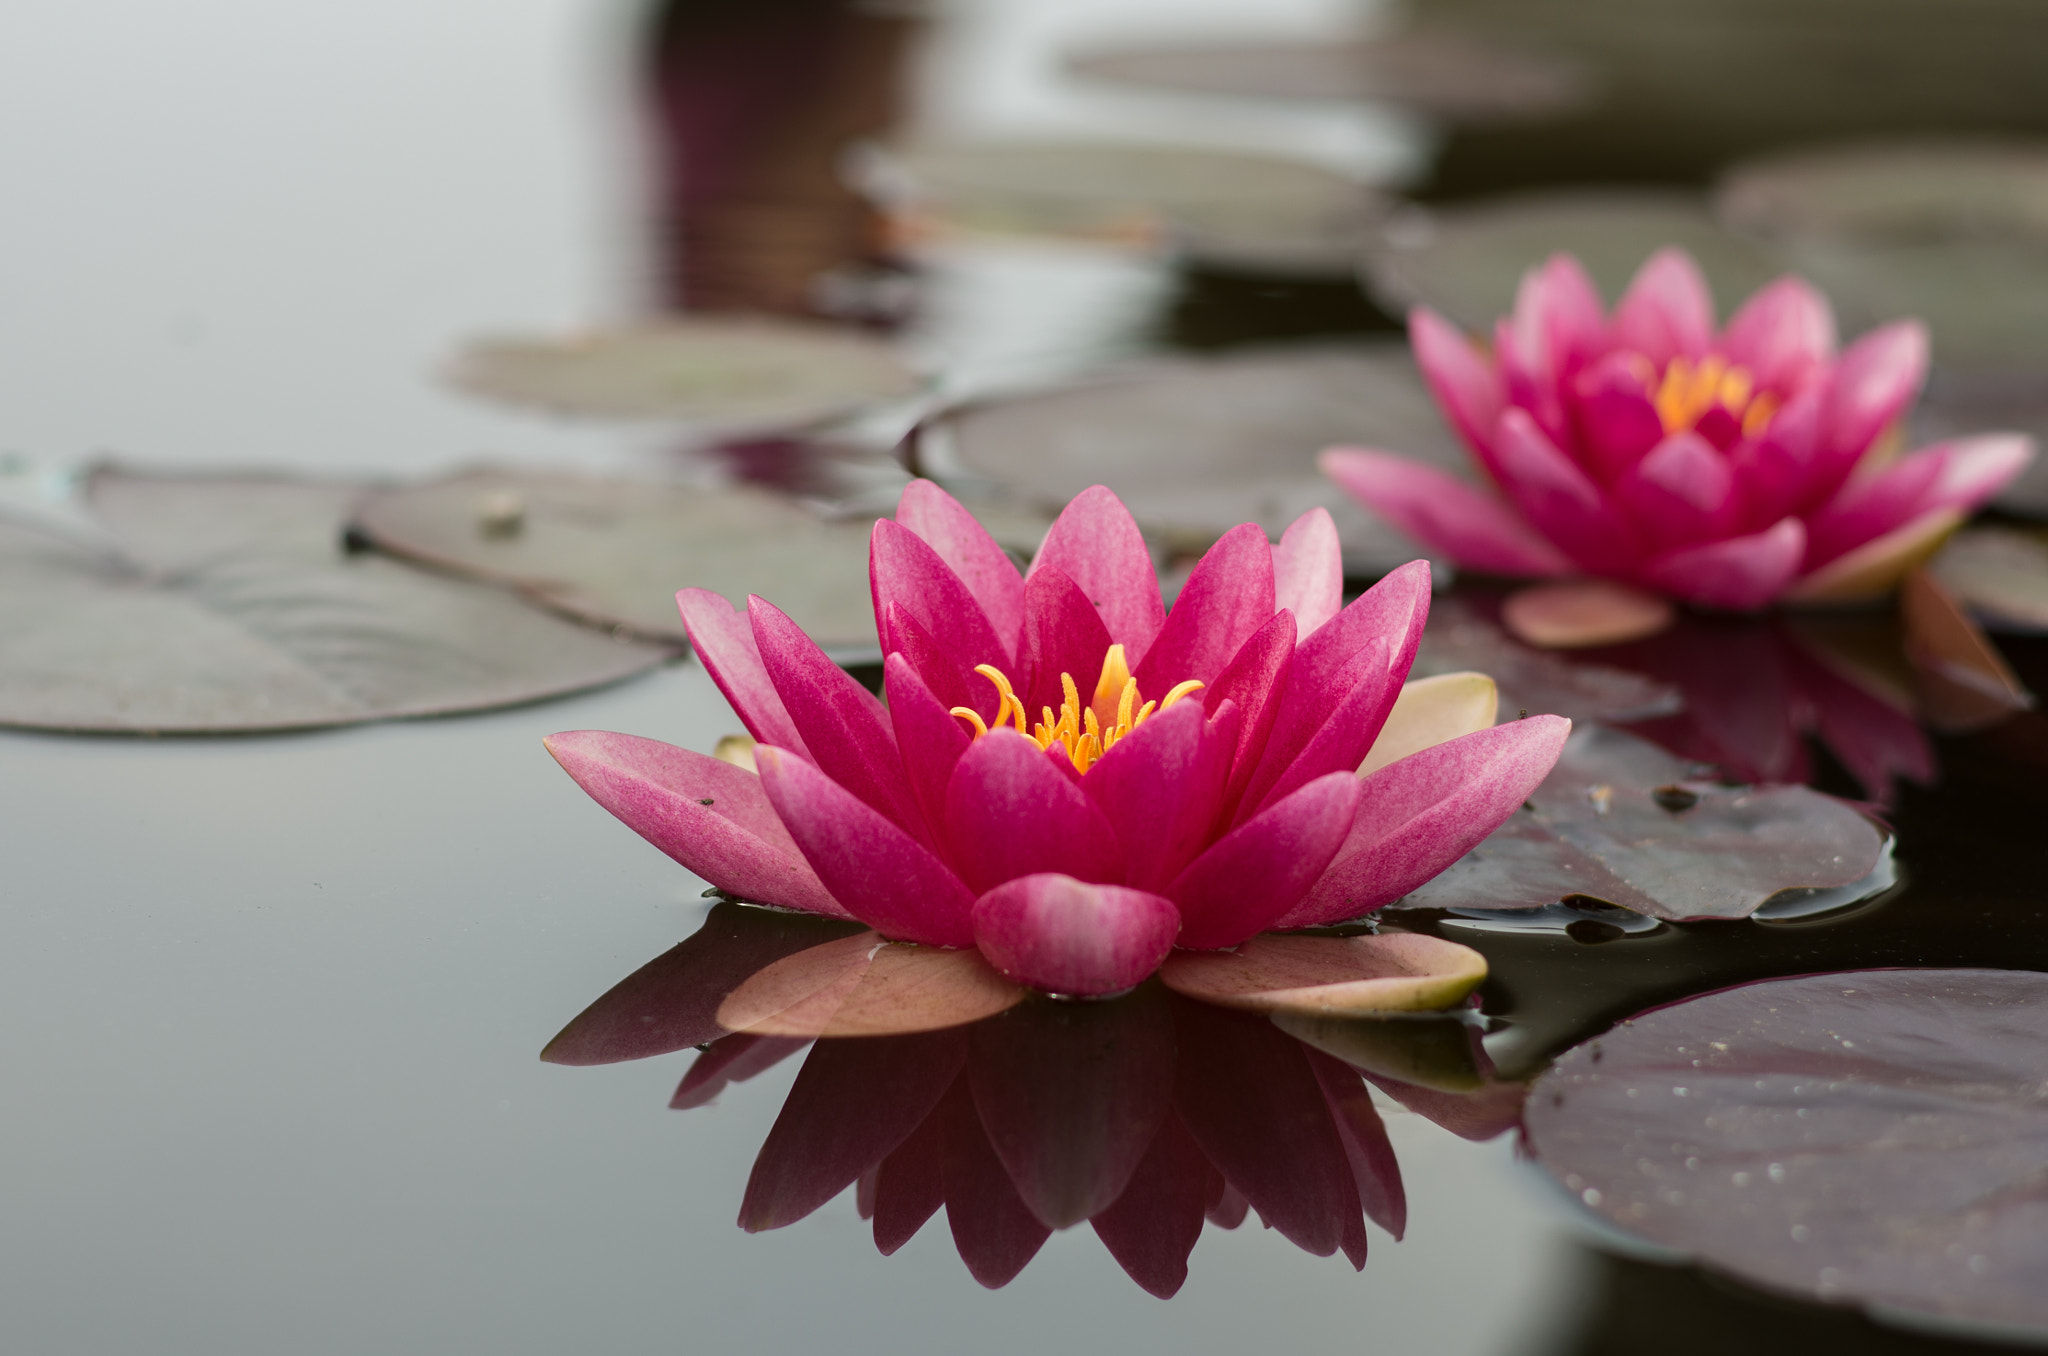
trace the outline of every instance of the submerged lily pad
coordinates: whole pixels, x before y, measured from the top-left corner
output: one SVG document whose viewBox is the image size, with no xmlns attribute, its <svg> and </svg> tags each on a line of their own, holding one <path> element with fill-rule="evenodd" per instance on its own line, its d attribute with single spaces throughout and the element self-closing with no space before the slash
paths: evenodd
<svg viewBox="0 0 2048 1356">
<path fill-rule="evenodd" d="M 96 520 L 70 533 L 0 522 L 0 724 L 62 730 L 129 733 L 253 732 L 475 710 L 558 695 L 622 679 L 663 661 L 671 649 L 620 640 L 540 612 L 512 596 L 343 548 L 343 522 L 361 487 L 264 477 L 186 478 L 102 472 L 90 480 L 88 504 Z"/>
<path fill-rule="evenodd" d="M 355 516 L 357 530 L 384 550 L 442 568 L 514 586 L 544 604 L 589 621 L 671 641 L 687 641 L 673 598 L 682 587 L 707 587 L 743 607 L 750 592 L 774 601 L 828 651 L 852 657 L 876 648 L 867 567 L 870 518 L 831 520 L 786 498 L 745 486 L 713 489 L 662 483 L 480 470 L 434 483 L 385 491 L 366 499 Z"/>
<path fill-rule="evenodd" d="M 1884 970 L 1808 976 L 1747 985 L 1650 1011 L 1567 1053 L 1532 1089 L 1524 1119 L 1536 1159 L 1586 1205 L 1630 1233 L 1692 1253 L 1705 1265 L 1767 1288 L 1834 1302 L 1866 1302 L 1975 1320 L 2048 1327 L 2048 1091 L 2041 1054 L 2048 1031 L 2048 975 L 1995 970 Z"/>
<path fill-rule="evenodd" d="M 892 343 L 868 334 L 829 325 L 763 317 L 700 316 L 560 337 L 502 337 L 474 341 L 455 358 L 445 375 L 454 386 L 473 394 L 554 414 L 632 420 L 679 420 L 737 429 L 794 428 L 844 416 L 874 403 L 906 397 L 920 382 Z"/>
<path fill-rule="evenodd" d="M 1420 554 L 1406 539 L 1362 512 L 1317 469 L 1315 456 L 1332 443 L 1364 443 L 1398 450 L 1452 470 L 1467 462 L 1401 343 L 1339 348 L 1307 348 L 1164 360 L 1113 373 L 1087 384 L 967 405 L 939 416 L 919 437 L 919 467 L 943 479 L 990 481 L 1051 512 L 1094 483 L 1106 484 L 1124 500 L 1141 524 L 1176 552 L 1198 552 L 1241 521 L 1255 521 L 1275 538 L 1297 515 L 1318 504 L 1329 508 L 1338 524 L 1348 569 L 1367 574 L 1383 572 Z"/>
<path fill-rule="evenodd" d="M 1865 879 L 1880 862 L 1885 834 L 1848 804 L 1801 786 L 1732 787 L 1697 779 L 1692 766 L 1639 738 L 1595 725 L 1575 729 L 1555 769 L 1523 809 L 1452 867 L 1402 900 L 1398 907 L 1461 910 L 1537 909 L 1573 895 L 1589 896 L 1653 919 L 1746 918 L 1783 890 L 1840 888 Z"/>
</svg>

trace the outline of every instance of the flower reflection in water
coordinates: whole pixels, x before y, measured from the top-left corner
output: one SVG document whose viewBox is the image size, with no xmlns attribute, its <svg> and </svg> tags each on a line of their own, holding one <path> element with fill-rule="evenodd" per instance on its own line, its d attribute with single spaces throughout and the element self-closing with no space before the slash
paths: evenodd
<svg viewBox="0 0 2048 1356">
<path fill-rule="evenodd" d="M 1369 1087 L 1471 1139 L 1489 1139 L 1518 1123 L 1521 1086 L 1492 1083 L 1470 1026 L 1452 1017 L 1373 1021 L 1263 1017 L 1194 1001 L 1153 982 L 1112 1001 L 1070 1002 L 1035 996 L 993 1017 L 940 1030 L 820 1041 L 723 1029 L 714 1018 L 727 993 L 757 967 L 848 933 L 847 924 L 722 903 L 697 935 L 625 980 L 564 1029 L 542 1056 L 556 1063 L 594 1065 L 702 1046 L 670 1105 L 688 1109 L 810 1047 L 745 1189 L 738 1222 L 749 1232 L 784 1227 L 808 1216 L 850 1187 L 885 1256 L 905 1244 L 944 1207 L 956 1250 L 980 1284 L 999 1288 L 1019 1274 L 1054 1231 L 1087 1221 L 1118 1263 L 1145 1290 L 1166 1298 L 1180 1289 L 1205 1222 L 1234 1229 L 1252 1213 L 1307 1253 L 1365 1263 L 1368 1219 L 1398 1240 L 1406 1226 L 1406 1204 L 1398 1165 Z"/>
</svg>

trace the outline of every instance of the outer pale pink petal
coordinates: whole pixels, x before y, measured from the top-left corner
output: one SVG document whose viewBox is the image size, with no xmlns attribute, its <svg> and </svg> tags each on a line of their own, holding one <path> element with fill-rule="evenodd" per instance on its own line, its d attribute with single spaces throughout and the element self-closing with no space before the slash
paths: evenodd
<svg viewBox="0 0 2048 1356">
<path fill-rule="evenodd" d="M 770 803 L 825 886 L 846 911 L 891 938 L 943 946 L 972 946 L 970 914 L 974 897 L 952 870 L 912 837 L 809 764 L 769 745 L 755 749 L 762 782 Z"/>
<path fill-rule="evenodd" d="M 1502 416 L 1495 441 L 1503 486 L 1523 515 L 1549 540 L 1592 573 L 1621 573 L 1642 556 L 1645 547 L 1638 533 L 1578 465 L 1574 464 L 1522 409 L 1510 407 Z"/>
<path fill-rule="evenodd" d="M 708 590 L 688 587 L 675 597 L 695 654 L 750 733 L 759 742 L 791 750 L 808 759 L 810 755 L 762 663 L 747 612 L 735 609 L 724 597 Z"/>
<path fill-rule="evenodd" d="M 2020 434 L 1988 434 L 1952 441 L 1915 452 L 1874 475 L 1851 481 L 1810 520 L 1807 569 L 1815 568 L 1930 511 L 1947 508 L 1972 510 L 1995 494 L 2023 470 L 2033 455 L 2032 440 Z"/>
<path fill-rule="evenodd" d="M 1031 720 L 1037 720 L 1045 707 L 1059 710 L 1064 697 L 1060 674 L 1071 674 L 1084 702 L 1090 699 L 1112 639 L 1099 612 L 1079 586 L 1056 566 L 1036 570 L 1026 584 L 1023 653 L 1020 672 L 1010 674 Z"/>
<path fill-rule="evenodd" d="M 1424 306 L 1411 311 L 1408 322 L 1411 345 L 1420 370 L 1455 431 L 1464 439 L 1484 464 L 1488 462 L 1492 430 L 1507 399 L 1502 377 L 1495 367 L 1451 322 Z"/>
<path fill-rule="evenodd" d="M 1649 540 L 1669 544 L 1692 542 L 1727 531 L 1739 507 L 1734 500 L 1734 476 L 1726 458 L 1700 435 L 1684 430 L 1669 436 L 1613 485 L 1615 498 L 1628 510 Z"/>
<path fill-rule="evenodd" d="M 1649 385 L 1656 377 L 1647 360 L 1630 351 L 1612 352 L 1583 370 L 1571 383 L 1576 426 L 1589 463 L 1597 475 L 1610 482 L 1622 476 L 1665 436 L 1662 420 L 1651 400 Z"/>
<path fill-rule="evenodd" d="M 1524 348 L 1529 351 L 1531 343 L 1540 343 L 1546 369 L 1554 377 L 1561 377 L 1577 360 L 1600 344 L 1607 323 L 1599 293 L 1577 259 L 1566 252 L 1553 253 L 1540 267 L 1527 271 L 1519 284 L 1513 322 L 1526 333 Z"/>
<path fill-rule="evenodd" d="M 1558 716 L 1542 715 L 1509 722 L 1436 745 L 1387 766 L 1362 781 L 1360 806 L 1342 850 L 1299 905 L 1278 920 L 1277 928 L 1305 927 L 1342 921 L 1388 904 L 1441 872 L 1502 824 L 1544 780 L 1560 755 L 1572 724 Z"/>
<path fill-rule="evenodd" d="M 1226 788 L 1242 718 L 1238 706 L 1230 703 L 1212 722 L 1198 701 L 1185 700 L 1156 715 L 1110 749 L 1081 781 L 1081 786 L 1107 818 L 1126 850 L 1125 882 L 1138 889 L 1157 890 L 1173 879 L 1206 845 Z"/>
<path fill-rule="evenodd" d="M 1230 758 L 1231 769 L 1221 808 L 1227 815 L 1242 796 L 1260 762 L 1286 695 L 1296 644 L 1296 626 L 1292 613 L 1282 610 L 1245 644 L 1217 680 L 1200 694 L 1205 710 L 1214 718 L 1227 703 L 1242 713 L 1235 749 Z"/>
<path fill-rule="evenodd" d="M 1798 392 L 1834 358 L 1837 328 L 1827 298 L 1800 278 L 1788 274 L 1753 294 L 1731 317 L 1718 345 L 1730 361 L 1747 369 L 1761 389 L 1783 393 Z"/>
<path fill-rule="evenodd" d="M 1319 506 L 1302 515 L 1284 531 L 1280 543 L 1273 548 L 1276 607 L 1292 611 L 1301 635 L 1312 633 L 1341 610 L 1343 586 L 1341 546 L 1335 523 L 1327 509 Z"/>
<path fill-rule="evenodd" d="M 1046 992 L 1091 997 L 1116 993 L 1134 987 L 1154 972 L 1172 949 L 1182 921 L 1175 902 L 1156 894 L 1113 885 L 1090 884 L 1062 874 L 1040 873 L 1009 880 L 980 896 L 973 917 L 977 948 L 996 969 L 1017 982 Z"/>
<path fill-rule="evenodd" d="M 1679 247 L 1666 247 L 1653 254 L 1638 271 L 1615 310 L 1611 333 L 1614 344 L 1642 353 L 1660 367 L 1674 357 L 1701 358 L 1707 351 L 1714 336 L 1714 303 L 1704 278 L 1690 254 Z"/>
<path fill-rule="evenodd" d="M 1926 376 L 1929 344 L 1926 328 L 1919 321 L 1905 320 L 1886 325 L 1859 338 L 1841 355 L 1822 414 L 1822 451 L 1844 476 L 1881 432 L 1905 411 L 1917 394 Z M 1824 492 L 1832 492 L 1835 484 L 1828 484 Z"/>
<path fill-rule="evenodd" d="M 1347 770 L 1316 779 L 1227 834 L 1188 866 L 1164 892 L 1181 907 L 1183 922 L 1179 945 L 1202 950 L 1230 946 L 1263 930 L 1290 911 L 1323 874 L 1345 841 L 1360 802 L 1361 782 Z"/>
<path fill-rule="evenodd" d="M 945 792 L 955 766 L 971 742 L 966 727 L 920 678 L 901 654 L 890 654 L 884 662 L 884 683 L 889 713 L 906 776 L 933 843 L 945 854 Z"/>
<path fill-rule="evenodd" d="M 826 656 L 794 622 L 763 599 L 751 597 L 749 611 L 763 664 L 810 751 L 811 760 L 828 776 L 929 846 L 922 815 L 907 783 L 887 711 L 871 692 Z"/>
<path fill-rule="evenodd" d="M 990 622 L 1000 642 L 1013 658 L 1019 645 L 1023 615 L 1023 578 L 1015 564 L 967 509 L 944 490 L 929 480 L 917 479 L 905 487 L 894 519 L 932 547 L 967 587 Z"/>
<path fill-rule="evenodd" d="M 1144 660 L 1132 667 L 1142 692 L 1161 695 L 1184 680 L 1214 681 L 1244 643 L 1275 613 L 1275 578 L 1271 547 L 1258 525 L 1245 523 L 1224 534 L 1198 562 Z"/>
<path fill-rule="evenodd" d="M 971 887 L 984 892 L 1008 879 L 1040 872 L 1058 872 L 1098 883 L 1120 883 L 1124 875 L 1124 854 L 1113 828 L 1076 780 L 1063 775 L 1033 739 L 1000 727 L 975 741 L 957 764 L 947 790 L 947 822 L 951 857 L 961 876 Z"/>
<path fill-rule="evenodd" d="M 1031 566 L 1031 573 L 1050 567 L 1059 569 L 1077 584 L 1098 611 L 1112 641 L 1126 645 L 1127 660 L 1135 670 L 1164 623 L 1165 609 L 1150 554 L 1129 511 L 1108 487 L 1097 485 L 1076 496 L 1059 515 Z"/>
<path fill-rule="evenodd" d="M 551 735 L 543 742 L 552 756 L 590 796 L 648 841 L 717 888 L 742 899 L 837 917 L 849 917 L 804 859 L 766 797 L 759 777 L 722 760 L 635 736 L 597 731 L 577 731 Z"/>
<path fill-rule="evenodd" d="M 1759 533 L 1673 550 L 1646 562 L 1638 577 L 1647 585 L 1701 606 L 1725 611 L 1754 611 L 1770 604 L 1800 574 L 1806 551 L 1806 531 L 1800 520 L 1788 517 Z"/>
<path fill-rule="evenodd" d="M 1384 642 L 1379 640 L 1361 652 L 1358 679 L 1284 768 L 1271 762 L 1254 779 L 1237 810 L 1234 822 L 1241 823 L 1320 776 L 1339 771 L 1356 771 L 1366 757 L 1399 696 L 1403 682 L 1388 671 L 1378 657 Z"/>
<path fill-rule="evenodd" d="M 1007 668 L 1015 664 L 1014 644 L 1005 643 L 971 591 L 937 551 L 903 525 L 884 519 L 876 521 L 871 535 L 870 576 L 875 615 L 879 621 L 892 605 L 901 607 L 971 670 L 976 664 L 991 663 Z"/>
<path fill-rule="evenodd" d="M 1545 577 L 1573 571 L 1572 563 L 1513 509 L 1491 494 L 1441 470 L 1387 453 L 1363 449 L 1333 448 L 1322 453 L 1318 464 L 1334 481 L 1361 504 L 1427 548 L 1474 572 L 1512 577 Z"/>
</svg>

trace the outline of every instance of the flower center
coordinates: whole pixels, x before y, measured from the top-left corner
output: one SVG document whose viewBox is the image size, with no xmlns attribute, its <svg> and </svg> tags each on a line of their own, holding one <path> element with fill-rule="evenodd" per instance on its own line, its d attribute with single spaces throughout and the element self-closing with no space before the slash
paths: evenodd
<svg viewBox="0 0 2048 1356">
<path fill-rule="evenodd" d="M 993 665 L 979 665 L 975 670 L 996 685 L 1000 699 L 994 722 L 997 728 L 1009 723 L 1047 749 L 1059 743 L 1079 773 L 1086 774 L 1097 760 L 1158 710 L 1164 710 L 1206 685 L 1197 679 L 1176 684 L 1159 702 L 1144 701 L 1129 670 L 1123 644 L 1109 646 L 1091 701 L 1084 706 L 1072 675 L 1062 672 L 1061 682 L 1064 698 L 1058 714 L 1046 706 L 1036 727 L 1027 727 L 1028 715 L 1008 678 Z M 976 740 L 986 735 L 990 727 L 971 708 L 955 707 L 951 714 L 972 724 Z"/>
<path fill-rule="evenodd" d="M 1696 364 L 1683 357 L 1672 358 L 1652 393 L 1652 401 L 1667 434 L 1694 428 L 1713 411 L 1722 410 L 1730 422 L 1739 425 L 1743 437 L 1755 437 L 1765 428 L 1781 403 L 1772 393 L 1756 390 L 1752 373 L 1718 355 L 1710 355 Z M 1643 374 L 1646 390 L 1652 385 L 1647 367 Z"/>
</svg>

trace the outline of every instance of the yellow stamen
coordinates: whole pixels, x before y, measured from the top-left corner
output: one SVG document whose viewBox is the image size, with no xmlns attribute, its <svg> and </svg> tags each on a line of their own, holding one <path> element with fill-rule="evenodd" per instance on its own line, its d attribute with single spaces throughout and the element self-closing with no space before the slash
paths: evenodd
<svg viewBox="0 0 2048 1356">
<path fill-rule="evenodd" d="M 1188 680 L 1174 686 L 1161 702 L 1143 700 L 1121 645 L 1110 646 L 1091 704 L 1083 707 L 1078 686 L 1070 674 L 1061 674 L 1063 702 L 1058 712 L 1044 706 L 1035 728 L 1027 729 L 1024 707 L 1005 674 L 990 664 L 975 669 L 997 687 L 999 703 L 994 723 L 997 728 L 1009 723 L 1047 750 L 1058 744 L 1083 775 L 1112 747 L 1153 715 L 1205 687 L 1200 680 Z M 972 724 L 975 740 L 986 736 L 991 728 L 972 708 L 956 707 L 951 714 Z"/>
<path fill-rule="evenodd" d="M 974 709 L 963 707 L 954 707 L 949 711 L 952 716 L 969 721 L 974 728 L 974 738 L 978 739 L 988 734 L 988 728 L 979 714 Z"/>
<path fill-rule="evenodd" d="M 1016 695 L 1007 677 L 992 665 L 978 665 L 975 671 L 995 684 L 999 693 L 999 705 L 994 722 L 999 726 L 1011 719 L 1018 733 L 1028 733 L 1027 717 L 1022 702 Z"/>
<path fill-rule="evenodd" d="M 1204 684 L 1198 680 L 1191 679 L 1176 685 L 1159 703 L 1159 710 L 1168 709 L 1185 697 L 1202 688 Z"/>
<path fill-rule="evenodd" d="M 1117 704 L 1124 687 L 1131 677 L 1123 644 L 1112 644 L 1106 653 L 1099 679 L 1092 696 L 1091 707 L 1102 724 L 1107 725 L 1117 708 Z"/>
<path fill-rule="evenodd" d="M 1768 391 L 1758 391 L 1753 375 L 1745 368 L 1730 364 L 1720 355 L 1710 355 L 1696 364 L 1684 357 L 1673 358 L 1654 385 L 1646 373 L 1644 382 L 1666 434 L 1692 429 L 1710 410 L 1719 407 L 1739 421 L 1744 437 L 1758 436 L 1780 407 L 1780 400 Z"/>
</svg>

